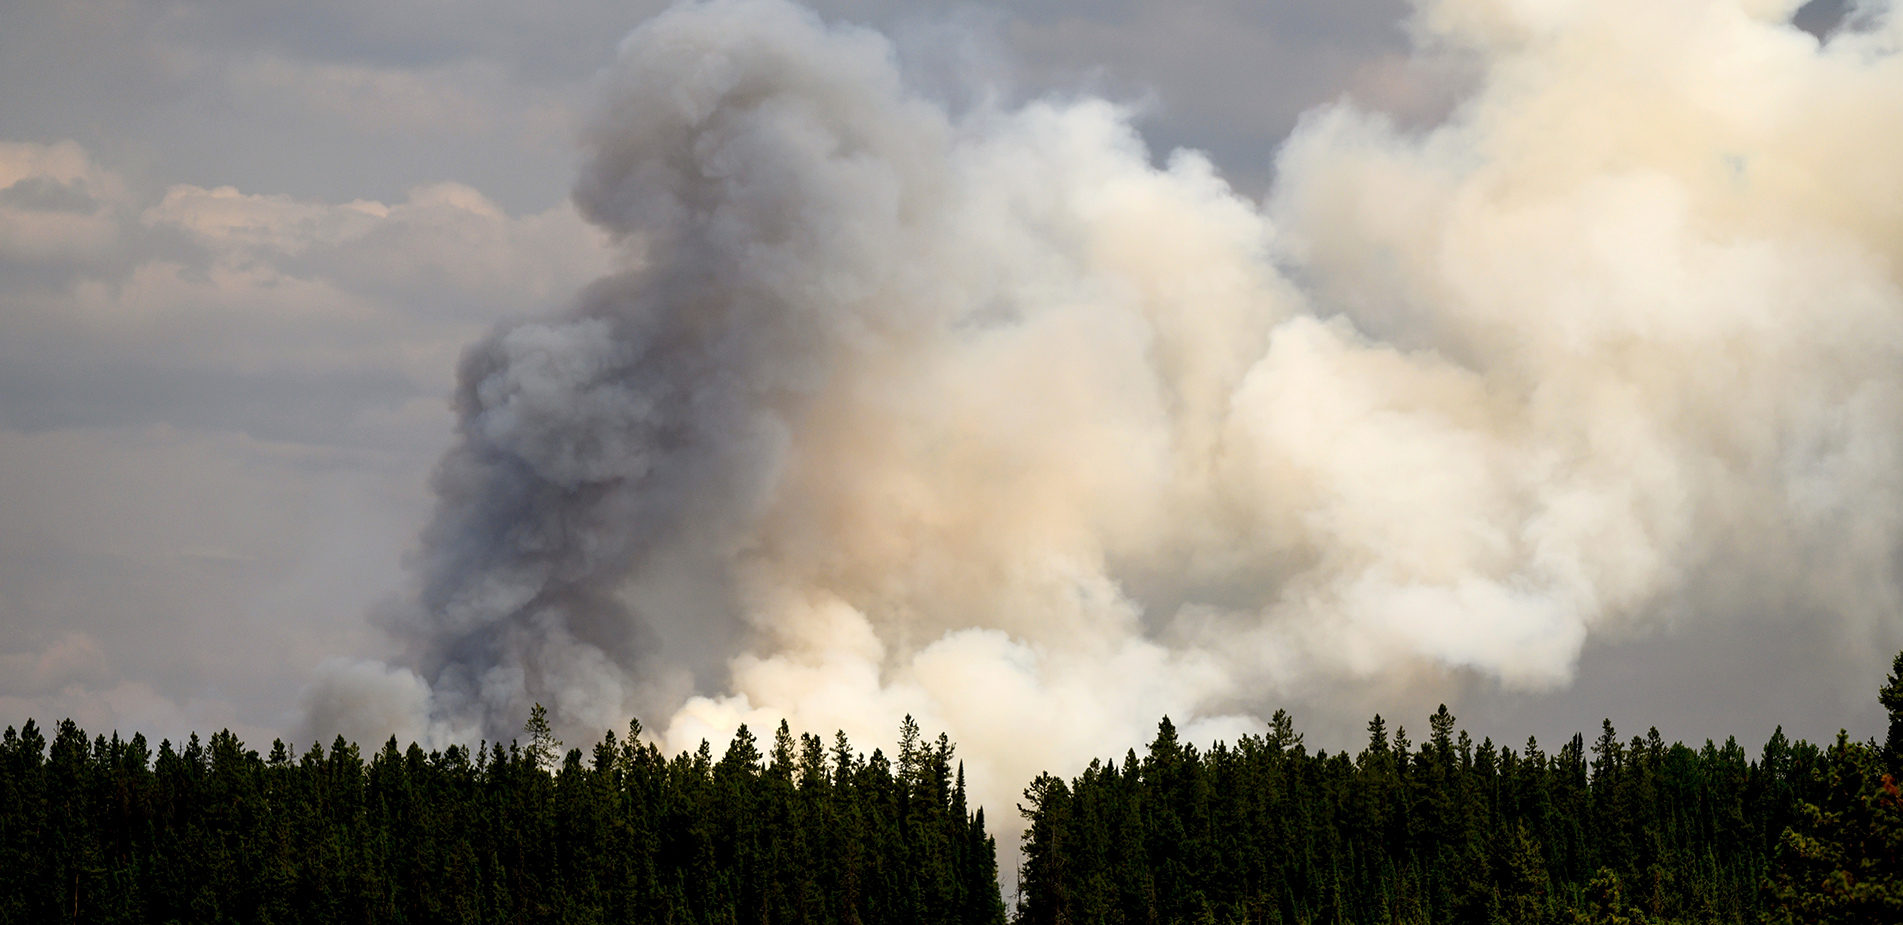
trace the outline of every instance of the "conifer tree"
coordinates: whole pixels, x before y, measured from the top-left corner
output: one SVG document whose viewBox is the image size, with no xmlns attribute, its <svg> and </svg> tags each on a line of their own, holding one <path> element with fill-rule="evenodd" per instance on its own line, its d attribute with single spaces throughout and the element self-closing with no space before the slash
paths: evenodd
<svg viewBox="0 0 1903 925">
<path fill-rule="evenodd" d="M 842 734 L 836 742 L 844 775 L 835 786 L 820 739 L 778 728 L 766 767 L 751 732 L 742 729 L 716 763 L 708 746 L 666 761 L 631 720 L 625 740 L 606 732 L 587 761 L 579 748 L 560 754 L 540 710 L 531 713 L 529 747 L 495 745 L 430 752 L 389 738 L 368 759 L 343 737 L 298 756 L 280 740 L 262 758 L 228 731 L 149 752 L 143 738 L 88 737 L 71 720 L 59 724 L 50 750 L 36 723 L 0 735 L 0 924 L 52 922 L 718 922 L 1002 925 L 1006 915 L 996 885 L 995 845 L 979 812 L 967 813 L 962 773 L 954 774 L 948 737 L 917 746 L 917 778 L 901 781 L 881 754 L 860 762 Z"/>
<path fill-rule="evenodd" d="M 1887 736 L 1885 745 L 1886 755 L 1893 771 L 1903 770 L 1903 652 L 1899 652 L 1893 661 L 1892 672 L 1879 692 L 1879 702 L 1886 709 L 1888 716 Z"/>
<path fill-rule="evenodd" d="M 555 737 L 544 707 L 538 702 L 532 706 L 530 715 L 524 726 L 524 731 L 530 737 L 525 753 L 530 764 L 539 769 L 554 770 L 564 744 Z"/>
</svg>

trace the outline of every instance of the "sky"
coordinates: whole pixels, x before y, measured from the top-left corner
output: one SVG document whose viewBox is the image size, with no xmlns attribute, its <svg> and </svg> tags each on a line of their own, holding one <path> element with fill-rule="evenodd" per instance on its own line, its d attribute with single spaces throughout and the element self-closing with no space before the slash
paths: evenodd
<svg viewBox="0 0 1903 925">
<path fill-rule="evenodd" d="M 1474 735 L 1508 743 L 1656 726 L 1668 740 L 1878 735 L 1876 692 L 1898 647 L 1903 327 L 1894 25 L 1881 7 L 1718 0 L 1652 6 L 1492 0 L 1233 2 L 717 4 L 662 16 L 663 3 L 45 1 L 8 8 L 0 35 L 0 714 L 171 738 L 228 727 L 248 741 L 398 734 L 439 742 L 507 733 L 528 700 L 549 700 L 573 745 L 634 714 L 669 748 L 777 718 L 878 743 L 907 711 L 956 738 L 994 803 L 1038 769 L 1138 747 L 1165 710 L 1205 737 L 1233 737 L 1287 706 L 1313 746 L 1358 747 L 1369 713 L 1417 726 L 1444 700 Z M 751 86 L 772 104 L 749 110 L 711 86 Z M 531 521 L 579 538 L 519 541 Z M 859 158 L 812 152 L 814 132 Z"/>
</svg>

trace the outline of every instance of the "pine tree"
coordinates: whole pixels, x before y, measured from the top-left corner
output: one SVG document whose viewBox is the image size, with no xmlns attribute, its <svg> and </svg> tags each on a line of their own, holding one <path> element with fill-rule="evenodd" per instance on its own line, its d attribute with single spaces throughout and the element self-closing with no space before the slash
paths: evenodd
<svg viewBox="0 0 1903 925">
<path fill-rule="evenodd" d="M 538 702 L 532 706 L 530 715 L 524 726 L 524 731 L 530 738 L 524 753 L 531 766 L 546 771 L 554 771 L 562 753 L 563 743 L 554 735 L 544 707 Z"/>
<path fill-rule="evenodd" d="M 1773 874 L 1764 884 L 1769 904 L 1767 923 L 1891 923 L 1903 921 L 1903 794 L 1872 745 L 1851 742 L 1841 731 L 1817 775 L 1822 788 L 1816 800 L 1799 803 L 1796 821 L 1783 835 Z"/>
<path fill-rule="evenodd" d="M 1892 672 L 1879 692 L 1879 701 L 1888 713 L 1887 736 L 1885 746 L 1886 755 L 1892 771 L 1903 771 L 1903 652 L 1899 652 L 1893 661 Z"/>
</svg>

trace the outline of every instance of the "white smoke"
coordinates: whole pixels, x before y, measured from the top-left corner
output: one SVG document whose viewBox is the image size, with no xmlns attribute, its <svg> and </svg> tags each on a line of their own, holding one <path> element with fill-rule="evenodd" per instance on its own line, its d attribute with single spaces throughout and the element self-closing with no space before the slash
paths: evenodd
<svg viewBox="0 0 1903 925">
<path fill-rule="evenodd" d="M 640 711 L 675 749 L 749 721 L 887 740 L 904 712 L 953 736 L 980 795 L 1001 809 L 1032 774 L 1138 743 L 1162 712 L 1204 735 L 1231 735 L 1288 692 L 1380 686 L 1452 675 L 1525 690 L 1566 685 L 1587 640 L 1655 629 L 1699 587 L 1737 580 L 1811 601 L 1853 637 L 1893 624 L 1903 375 L 1903 26 L 1872 4 L 1826 45 L 1787 24 L 1796 3 L 1734 0 L 1422 0 L 1412 25 L 1423 51 L 1474 59 L 1475 93 L 1441 126 L 1411 133 L 1347 102 L 1311 113 L 1285 145 L 1267 204 L 1239 199 L 1200 154 L 1179 150 L 1156 168 L 1123 109 L 1088 97 L 951 113 L 907 90 L 886 40 L 773 0 L 720 0 L 678 6 L 634 31 L 606 76 L 575 201 L 622 246 L 626 270 L 587 291 L 569 315 L 508 326 L 471 350 L 462 369 L 460 442 L 438 474 L 439 514 L 423 539 L 420 604 L 398 620 L 439 737 L 511 735 L 537 700 L 567 729 L 595 734 Z"/>
</svg>

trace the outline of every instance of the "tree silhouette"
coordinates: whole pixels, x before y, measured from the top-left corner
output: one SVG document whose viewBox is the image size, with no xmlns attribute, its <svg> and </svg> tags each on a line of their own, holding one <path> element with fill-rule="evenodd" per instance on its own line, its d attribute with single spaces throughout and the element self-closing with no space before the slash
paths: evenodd
<svg viewBox="0 0 1903 925">
<path fill-rule="evenodd" d="M 524 730 L 530 740 L 524 752 L 533 766 L 545 770 L 554 770 L 562 753 L 563 743 L 555 736 L 547 719 L 547 710 L 538 702 L 533 705 L 529 718 L 524 725 Z"/>
</svg>

